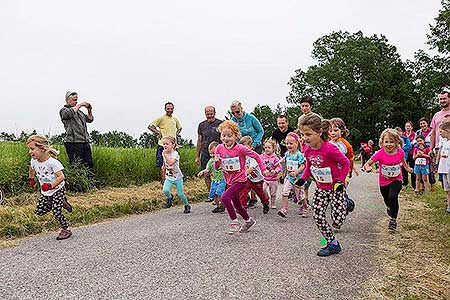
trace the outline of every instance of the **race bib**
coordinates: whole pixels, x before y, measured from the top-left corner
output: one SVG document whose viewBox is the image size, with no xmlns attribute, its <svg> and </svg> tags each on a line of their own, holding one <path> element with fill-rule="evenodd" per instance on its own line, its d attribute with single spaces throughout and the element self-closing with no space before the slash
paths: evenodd
<svg viewBox="0 0 450 300">
<path fill-rule="evenodd" d="M 389 165 L 391 166 L 386 165 L 382 165 L 381 170 L 383 176 L 388 177 L 394 178 L 400 175 L 401 170 L 401 166 L 400 164 L 398 165 Z"/>
<path fill-rule="evenodd" d="M 425 166 L 426 164 L 426 158 L 417 158 L 415 162 L 415 165 L 420 166 Z"/>
<path fill-rule="evenodd" d="M 295 171 L 297 168 L 298 170 L 298 161 L 294 160 L 287 160 L 286 163 L 286 168 L 288 172 Z"/>
<path fill-rule="evenodd" d="M 234 157 L 232 158 L 228 158 L 222 159 L 222 169 L 226 171 L 239 171 L 240 169 L 240 162 L 239 157 Z"/>
<path fill-rule="evenodd" d="M 311 167 L 310 170 L 316 182 L 321 183 L 332 183 L 333 181 L 331 173 L 331 168 L 329 167 L 323 168 L 319 168 Z"/>
<path fill-rule="evenodd" d="M 449 154 L 449 150 L 447 149 L 441 149 L 440 156 L 443 158 L 448 158 Z"/>
</svg>

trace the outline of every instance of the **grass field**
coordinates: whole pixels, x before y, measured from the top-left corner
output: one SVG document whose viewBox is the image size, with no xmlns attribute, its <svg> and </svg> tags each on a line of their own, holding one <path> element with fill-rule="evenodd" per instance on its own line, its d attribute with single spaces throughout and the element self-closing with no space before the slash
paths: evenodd
<svg viewBox="0 0 450 300">
<path fill-rule="evenodd" d="M 156 166 L 155 159 L 155 149 L 92 147 L 96 185 L 101 186 L 109 186 L 122 187 L 130 185 L 138 185 L 154 181 L 159 180 L 159 170 Z M 28 180 L 28 167 L 30 159 L 26 145 L 23 143 L 0 142 L 0 184 L 0 188 L 8 194 L 18 194 L 22 192 L 31 192 L 32 190 L 27 186 Z M 82 168 L 69 166 L 67 155 L 63 146 L 55 145 L 55 148 L 61 152 L 58 158 L 65 167 L 65 173 L 67 180 L 68 189 L 75 191 L 84 191 L 88 189 L 89 183 L 86 179 L 86 170 Z M 198 171 L 198 167 L 195 163 L 195 149 L 191 148 L 180 148 L 180 166 L 186 178 L 193 177 Z"/>
</svg>

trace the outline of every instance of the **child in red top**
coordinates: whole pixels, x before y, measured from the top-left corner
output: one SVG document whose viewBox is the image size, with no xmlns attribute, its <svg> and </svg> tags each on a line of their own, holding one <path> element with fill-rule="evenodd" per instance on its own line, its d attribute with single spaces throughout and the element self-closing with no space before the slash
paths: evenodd
<svg viewBox="0 0 450 300">
<path fill-rule="evenodd" d="M 313 216 L 318 228 L 327 241 L 327 245 L 319 250 L 317 255 L 322 256 L 328 256 L 332 254 L 339 253 L 341 249 L 340 245 L 333 233 L 333 229 L 326 220 L 326 208 L 331 205 L 331 215 L 334 227 L 340 227 L 348 214 L 346 202 L 344 196 L 345 186 L 344 182 L 350 166 L 350 161 L 340 152 L 336 146 L 328 142 L 330 124 L 328 120 L 323 120 L 319 117 L 314 115 L 303 118 L 299 124 L 300 131 L 303 136 L 303 141 L 309 146 L 304 152 L 307 162 L 307 166 L 302 176 L 295 184 L 302 186 L 309 177 L 313 175 L 317 187 L 314 193 L 313 200 Z"/>
<path fill-rule="evenodd" d="M 407 165 L 402 148 L 403 144 L 402 140 L 397 130 L 389 128 L 383 131 L 380 137 L 380 148 L 362 168 L 367 172 L 371 172 L 371 165 L 375 162 L 379 162 L 380 167 L 379 176 L 379 180 L 380 190 L 387 208 L 387 213 L 390 218 L 388 229 L 391 231 L 395 231 L 397 227 L 397 218 L 399 209 L 398 196 L 402 187 L 402 174 L 401 167 L 403 166 L 410 174 L 413 170 Z"/>
</svg>

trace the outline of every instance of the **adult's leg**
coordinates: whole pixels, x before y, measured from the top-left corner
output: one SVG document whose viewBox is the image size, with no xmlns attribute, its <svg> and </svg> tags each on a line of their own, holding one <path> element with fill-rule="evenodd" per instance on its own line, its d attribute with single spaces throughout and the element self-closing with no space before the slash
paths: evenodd
<svg viewBox="0 0 450 300">
<path fill-rule="evenodd" d="M 65 143 L 65 148 L 69 159 L 69 163 L 72 164 L 76 161 L 80 161 L 83 162 L 83 144 L 81 143 Z"/>
<path fill-rule="evenodd" d="M 89 169 L 92 174 L 94 170 L 93 166 L 94 167 L 92 156 L 92 152 L 89 143 L 83 143 L 82 146 L 83 151 L 82 156 L 83 164 L 87 166 Z"/>
<path fill-rule="evenodd" d="M 165 149 L 161 146 L 159 145 L 157 146 L 156 155 L 156 164 L 159 169 L 160 169 L 160 174 L 162 182 L 163 181 L 165 180 L 165 175 L 164 164 L 163 160 L 162 151 Z"/>
</svg>

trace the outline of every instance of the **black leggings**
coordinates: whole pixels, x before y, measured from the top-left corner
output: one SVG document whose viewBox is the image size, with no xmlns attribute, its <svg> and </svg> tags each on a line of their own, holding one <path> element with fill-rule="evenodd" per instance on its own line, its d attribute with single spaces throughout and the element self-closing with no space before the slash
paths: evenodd
<svg viewBox="0 0 450 300">
<path fill-rule="evenodd" d="M 402 183 L 400 180 L 396 180 L 394 181 L 388 185 L 384 186 L 380 186 L 380 190 L 384 200 L 385 204 L 387 207 L 389 216 L 396 219 L 398 215 L 399 207 L 398 196 L 402 188 Z"/>
</svg>

